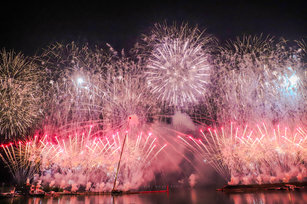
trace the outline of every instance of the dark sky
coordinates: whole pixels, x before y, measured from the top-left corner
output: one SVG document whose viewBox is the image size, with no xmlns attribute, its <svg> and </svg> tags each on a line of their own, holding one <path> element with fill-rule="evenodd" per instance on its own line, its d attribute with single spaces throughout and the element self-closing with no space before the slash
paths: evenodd
<svg viewBox="0 0 307 204">
<path fill-rule="evenodd" d="M 155 22 L 169 21 L 188 22 L 192 25 L 198 24 L 202 28 L 206 28 L 209 33 L 213 34 L 222 41 L 244 34 L 257 34 L 262 33 L 277 36 L 282 36 L 289 39 L 301 39 L 306 36 L 307 8 L 307 1 L 285 1 L 281 0 L 261 2 L 261 1 L 235 1 L 201 1 L 197 2 L 191 1 L 149 1 L 145 0 L 141 3 L 127 2 L 123 4 L 115 0 L 109 0 L 109 3 L 103 3 L 97 4 L 86 2 L 77 4 L 73 2 L 69 3 L 53 3 L 53 1 L 49 1 L 48 5 L 41 4 L 27 3 L 22 5 L 14 1 L 7 5 L 1 5 L 0 20 L 1 25 L 0 34 L 0 47 L 23 52 L 28 55 L 34 54 L 35 52 L 53 42 L 69 42 L 73 41 L 82 42 L 88 42 L 91 44 L 108 42 L 117 49 L 123 48 L 128 49 L 137 41 L 142 33 L 146 33 Z"/>
</svg>

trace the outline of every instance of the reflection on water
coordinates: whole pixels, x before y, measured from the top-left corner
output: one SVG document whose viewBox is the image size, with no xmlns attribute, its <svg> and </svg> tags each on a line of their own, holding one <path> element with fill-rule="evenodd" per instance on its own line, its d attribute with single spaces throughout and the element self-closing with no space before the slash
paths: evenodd
<svg viewBox="0 0 307 204">
<path fill-rule="evenodd" d="M 229 194 L 230 199 L 232 200 L 234 204 L 256 203 L 259 204 L 263 203 L 267 204 L 286 203 L 298 203 L 296 204 L 303 203 L 307 203 L 307 193 L 306 191 L 302 192 L 296 191 L 277 191 L 279 192 L 274 191 L 273 192 L 257 193 L 234 194 Z"/>
<path fill-rule="evenodd" d="M 159 204 L 168 203 L 182 204 L 191 203 L 193 204 L 200 203 L 221 204 L 219 203 L 232 204 L 240 204 L 251 203 L 255 204 L 296 203 L 298 204 L 307 202 L 307 191 L 288 191 L 276 192 L 276 191 L 260 193 L 240 193 L 232 194 L 213 191 L 215 190 L 201 189 L 186 189 L 184 190 L 178 190 L 170 192 L 169 194 L 165 193 L 141 194 L 125 195 L 113 197 L 109 195 L 74 196 L 64 196 L 44 198 L 24 198 L 4 199 L 0 200 L 0 203 L 13 203 L 19 204 L 23 203 L 32 204 L 66 204 L 70 203 L 75 204 L 93 204 L 97 203 L 106 204 L 137 204 L 141 203 L 152 204 Z"/>
</svg>

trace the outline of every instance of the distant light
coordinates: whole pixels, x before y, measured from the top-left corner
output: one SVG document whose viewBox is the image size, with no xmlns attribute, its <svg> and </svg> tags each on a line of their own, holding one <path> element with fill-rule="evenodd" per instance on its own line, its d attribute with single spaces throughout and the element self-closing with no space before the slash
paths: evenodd
<svg viewBox="0 0 307 204">
<path fill-rule="evenodd" d="M 83 83 L 84 82 L 83 78 L 79 77 L 77 80 L 77 82 L 79 85 Z"/>
<path fill-rule="evenodd" d="M 290 83 L 293 88 L 294 85 L 295 87 L 299 79 L 296 75 L 292 75 L 289 79 Z"/>
</svg>

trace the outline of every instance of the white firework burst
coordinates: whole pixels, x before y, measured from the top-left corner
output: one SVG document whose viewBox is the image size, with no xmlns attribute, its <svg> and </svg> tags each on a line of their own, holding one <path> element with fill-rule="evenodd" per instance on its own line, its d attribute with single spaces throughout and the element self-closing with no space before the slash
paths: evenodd
<svg viewBox="0 0 307 204">
<path fill-rule="evenodd" d="M 148 86 L 151 92 L 156 95 L 158 100 L 162 101 L 164 105 L 173 106 L 177 109 L 182 109 L 194 104 L 198 104 L 204 95 L 210 78 L 210 72 L 211 66 L 209 62 L 210 52 L 214 38 L 200 31 L 197 27 L 191 28 L 186 24 L 179 26 L 174 25 L 170 26 L 157 24 L 153 30 L 151 36 L 143 39 L 149 48 L 149 55 L 147 60 L 145 73 Z"/>
</svg>

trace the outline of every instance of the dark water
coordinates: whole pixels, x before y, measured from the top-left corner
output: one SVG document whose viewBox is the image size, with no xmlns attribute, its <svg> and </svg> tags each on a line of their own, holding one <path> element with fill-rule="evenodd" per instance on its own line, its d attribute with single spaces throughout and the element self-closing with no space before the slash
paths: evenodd
<svg viewBox="0 0 307 204">
<path fill-rule="evenodd" d="M 217 192 L 213 190 L 195 189 L 186 189 L 184 190 L 178 190 L 169 192 L 169 194 L 165 193 L 141 194 L 125 195 L 113 197 L 109 195 L 74 196 L 66 196 L 43 198 L 24 198 L 4 199 L 0 200 L 0 203 L 14 203 L 19 204 L 23 203 L 30 204 L 79 204 L 83 203 L 88 204 L 100 203 L 101 204 L 137 204 L 141 203 L 150 204 L 188 204 L 190 203 L 195 204 L 199 203 L 218 204 L 226 203 L 227 204 L 243 204 L 247 203 L 258 204 L 293 203 L 307 203 L 307 191 L 276 191 L 261 193 L 242 193 L 230 194 L 221 192 Z"/>
</svg>

